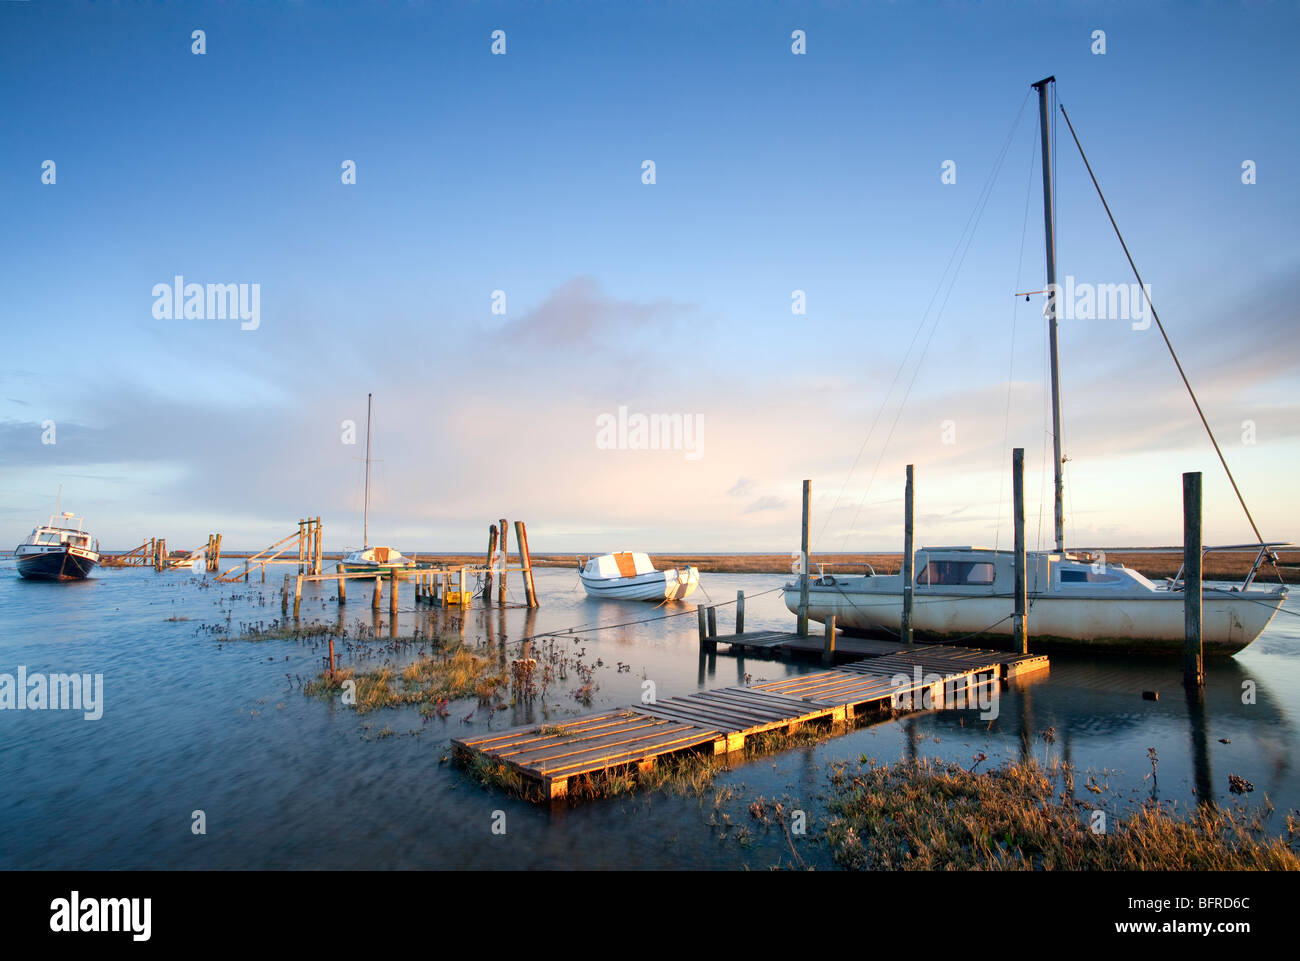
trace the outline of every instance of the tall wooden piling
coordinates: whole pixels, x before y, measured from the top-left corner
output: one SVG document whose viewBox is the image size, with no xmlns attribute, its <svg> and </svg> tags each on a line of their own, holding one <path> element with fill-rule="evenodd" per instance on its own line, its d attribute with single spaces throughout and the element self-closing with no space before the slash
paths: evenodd
<svg viewBox="0 0 1300 961">
<path fill-rule="evenodd" d="M 485 605 L 491 601 L 493 590 L 493 562 L 498 540 L 498 529 L 496 525 L 490 525 L 489 532 L 489 540 L 487 553 L 483 597 Z"/>
<path fill-rule="evenodd" d="M 826 616 L 824 623 L 824 640 L 822 656 L 822 664 L 833 664 L 835 659 L 836 641 L 836 617 L 833 613 Z"/>
<path fill-rule="evenodd" d="M 1025 532 L 1024 489 L 1024 448 L 1014 448 L 1013 453 L 1013 516 L 1014 538 L 1014 576 L 1013 651 L 1020 654 L 1028 654 L 1027 613 L 1027 574 Z"/>
<path fill-rule="evenodd" d="M 398 613 L 399 599 L 399 578 L 397 570 L 393 569 L 390 573 L 389 580 L 390 595 L 389 600 L 389 610 L 391 615 L 395 615 Z"/>
<path fill-rule="evenodd" d="M 531 608 L 538 607 L 525 525 L 523 521 L 515 521 L 515 530 L 518 549 L 520 555 L 525 589 L 527 606 Z"/>
<path fill-rule="evenodd" d="M 501 575 L 498 580 L 498 604 L 505 607 L 507 601 L 507 581 L 505 569 L 508 565 L 508 552 L 507 548 L 508 532 L 507 519 L 501 518 L 499 522 L 500 535 L 499 548 L 503 561 Z"/>
<path fill-rule="evenodd" d="M 303 575 L 300 573 L 296 578 L 295 594 L 294 601 L 293 616 L 296 621 L 299 618 L 302 594 Z"/>
<path fill-rule="evenodd" d="M 1184 604 L 1185 624 L 1184 683 L 1198 688 L 1204 686 L 1204 671 L 1202 637 L 1202 474 L 1198 472 L 1183 473 L 1184 547 Z"/>
<path fill-rule="evenodd" d="M 290 575 L 286 573 L 284 576 L 284 581 L 281 594 L 282 596 L 282 616 L 287 615 L 288 605 L 288 594 Z"/>
<path fill-rule="evenodd" d="M 735 633 L 739 635 L 744 633 L 745 596 L 743 590 L 737 590 L 736 613 L 736 620 Z"/>
<path fill-rule="evenodd" d="M 716 614 L 716 607 L 710 605 L 707 609 L 707 615 L 708 633 L 711 639 L 718 637 Z"/>
<path fill-rule="evenodd" d="M 338 603 L 342 605 L 346 604 L 346 579 L 343 575 L 343 566 L 341 562 L 336 567 L 336 571 L 339 575 L 337 579 L 337 587 Z"/>
<path fill-rule="evenodd" d="M 802 487 L 802 515 L 800 561 L 800 596 L 798 620 L 798 633 L 805 638 L 808 634 L 809 587 L 809 565 L 811 505 L 811 479 L 804 479 Z"/>
<path fill-rule="evenodd" d="M 914 562 L 915 558 L 914 541 L 914 465 L 908 464 L 906 468 L 904 534 L 904 549 L 902 561 L 902 610 L 900 626 L 900 640 L 907 644 L 913 644 L 913 614 L 915 577 Z"/>
<path fill-rule="evenodd" d="M 379 575 L 374 578 L 372 600 L 372 610 L 376 612 L 380 610 L 382 590 L 382 579 Z"/>
<path fill-rule="evenodd" d="M 304 566 L 306 558 L 306 547 L 304 529 L 304 522 L 301 518 L 298 523 L 298 535 L 297 539 L 298 561 L 298 575 L 304 574 Z"/>
</svg>

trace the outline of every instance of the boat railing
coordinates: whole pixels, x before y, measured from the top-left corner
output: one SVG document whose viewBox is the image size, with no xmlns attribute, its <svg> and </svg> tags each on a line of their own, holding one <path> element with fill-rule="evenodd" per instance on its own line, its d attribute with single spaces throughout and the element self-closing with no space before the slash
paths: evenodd
<svg viewBox="0 0 1300 961">
<path fill-rule="evenodd" d="M 1260 542 L 1234 545 L 1218 545 L 1202 548 L 1202 563 L 1206 556 L 1213 552 L 1221 552 L 1257 550 L 1257 555 L 1239 590 L 1244 592 L 1250 587 L 1263 563 L 1267 560 L 1275 565 L 1279 563 L 1275 549 L 1295 546 L 1290 542 Z M 1169 579 L 1169 591 L 1180 591 L 1184 589 L 1185 562 L 1173 578 Z"/>
</svg>

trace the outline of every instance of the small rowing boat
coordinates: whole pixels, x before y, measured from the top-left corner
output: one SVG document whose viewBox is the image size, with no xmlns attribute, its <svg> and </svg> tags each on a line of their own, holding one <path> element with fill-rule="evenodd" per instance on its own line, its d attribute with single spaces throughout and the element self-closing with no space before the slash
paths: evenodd
<svg viewBox="0 0 1300 961">
<path fill-rule="evenodd" d="M 592 597 L 631 600 L 682 600 L 689 596 L 699 585 L 699 570 L 694 567 L 674 568 L 661 571 L 656 570 L 648 555 L 641 552 L 618 552 L 594 557 L 579 565 L 580 578 L 588 595 Z"/>
</svg>

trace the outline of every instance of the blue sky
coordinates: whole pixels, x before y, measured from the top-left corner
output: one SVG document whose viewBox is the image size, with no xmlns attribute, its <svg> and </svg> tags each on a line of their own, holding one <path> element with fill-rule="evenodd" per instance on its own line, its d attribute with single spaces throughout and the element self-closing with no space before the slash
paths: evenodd
<svg viewBox="0 0 1300 961">
<path fill-rule="evenodd" d="M 183 547 L 219 529 L 230 546 L 262 547 L 309 513 L 323 515 L 328 549 L 360 544 L 360 450 L 340 442 L 343 420 L 364 421 L 366 392 L 376 393 L 374 540 L 409 549 L 478 549 L 493 518 L 526 518 L 535 550 L 785 550 L 797 545 L 799 479 L 814 478 L 816 548 L 898 547 L 903 464 L 916 463 L 922 542 L 1007 542 L 1010 446 L 1028 448 L 1031 529 L 1044 491 L 1044 366 L 1041 309 L 1009 295 L 1044 286 L 1034 81 L 1052 73 L 1162 315 L 1267 538 L 1300 537 L 1294 519 L 1300 194 L 1294 175 L 1297 9 L 1292 4 L 208 4 L 54 4 L 0 3 L 0 85 L 6 138 L 0 162 L 7 292 L 0 304 L 0 538 L 16 542 L 52 508 L 56 487 L 110 547 L 160 535 Z M 1097 546 L 1178 541 L 1181 471 L 1206 471 L 1207 540 L 1251 539 L 1157 333 L 1120 320 L 1062 322 L 1068 541 Z M 1065 130 L 1057 135 L 1059 272 L 1098 285 L 1132 280 Z M 154 318 L 152 288 L 179 273 L 191 282 L 260 284 L 261 324 Z M 618 410 L 695 416 L 704 424 L 699 454 L 598 448 L 596 418 Z M 1019 120 L 939 322 L 910 345 L 1019 111 Z M 791 54 L 794 29 L 806 30 L 807 54 Z M 807 314 L 791 314 L 793 290 L 806 291 Z M 206 31 L 206 54 L 191 53 L 192 30 Z M 356 184 L 340 183 L 342 161 L 356 162 Z M 1241 183 L 1242 161 L 1256 162 L 1257 184 Z M 491 313 L 492 291 L 506 292 L 507 314 Z M 495 29 L 506 31 L 506 55 L 490 53 Z M 44 160 L 56 161 L 57 183 L 40 182 Z M 41 444 L 44 421 L 56 422 L 57 443 Z M 940 182 L 945 160 L 956 163 L 956 184 Z M 656 162 L 656 183 L 642 183 L 644 160 Z"/>
</svg>

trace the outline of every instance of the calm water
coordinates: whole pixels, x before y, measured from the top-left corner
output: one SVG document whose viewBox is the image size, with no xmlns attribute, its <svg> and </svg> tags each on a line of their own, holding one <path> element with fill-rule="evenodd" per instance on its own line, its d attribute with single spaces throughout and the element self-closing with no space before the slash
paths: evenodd
<svg viewBox="0 0 1300 961">
<path fill-rule="evenodd" d="M 550 687 L 544 700 L 491 715 L 472 701 L 454 704 L 447 718 L 424 721 L 414 708 L 364 714 L 303 695 L 299 682 L 318 674 L 324 649 L 309 642 L 233 640 L 251 625 L 268 625 L 281 615 L 276 583 L 203 586 L 193 575 L 136 570 L 101 571 L 88 582 L 61 585 L 21 581 L 8 563 L 0 568 L 0 672 L 74 672 L 104 675 L 103 718 L 90 722 L 74 711 L 0 711 L 0 868 L 373 867 L 454 868 L 764 868 L 777 864 L 831 865 L 826 851 L 814 841 L 830 761 L 935 756 L 970 764 L 978 751 L 996 762 L 1050 749 L 1038 732 L 1055 728 L 1051 754 L 1074 762 L 1079 792 L 1090 776 L 1107 791 L 1088 798 L 1123 807 L 1151 794 L 1149 747 L 1157 749 L 1159 797 L 1193 804 L 1198 793 L 1227 801 L 1230 772 L 1254 783 L 1246 804 L 1276 804 L 1275 826 L 1300 802 L 1300 778 L 1292 755 L 1300 719 L 1300 617 L 1282 612 L 1259 641 L 1231 662 L 1211 662 L 1203 710 L 1185 702 L 1178 662 L 1112 658 L 1095 663 L 1055 654 L 1050 674 L 1003 689 L 996 721 L 981 721 L 975 712 L 933 712 L 875 724 L 817 745 L 734 767 L 717 782 L 736 792 L 723 802 L 659 792 L 547 809 L 482 788 L 445 760 L 451 736 L 561 718 L 638 701 L 644 680 L 654 680 L 659 697 L 819 669 L 819 664 L 721 657 L 699 664 L 694 614 L 557 641 L 555 648 L 596 667 L 591 707 L 576 701 L 577 671 Z M 378 641 L 339 648 L 347 663 L 408 660 L 416 649 L 383 644 L 394 633 L 455 634 L 500 653 L 500 637 L 655 617 L 675 609 L 586 599 L 572 570 L 538 570 L 539 611 L 472 609 L 464 619 L 439 611 L 411 610 L 410 587 L 396 626 L 384 611 L 373 621 L 367 593 L 354 584 L 345 622 L 352 637 L 374 631 Z M 785 581 L 782 575 L 706 575 L 703 584 L 716 603 L 746 591 L 748 628 L 790 629 L 792 622 L 776 593 L 755 597 Z M 793 853 L 782 830 L 752 823 L 746 808 L 760 794 L 809 811 L 810 834 Z M 302 620 L 339 621 L 332 584 L 304 596 Z M 205 811 L 207 835 L 192 834 L 191 813 Z M 505 812 L 506 834 L 492 834 L 495 812 Z M 730 631 L 732 608 L 722 609 L 719 630 Z M 1254 704 L 1243 703 L 1243 685 L 1255 687 Z M 1142 700 L 1143 690 L 1159 690 L 1159 701 Z"/>
</svg>

